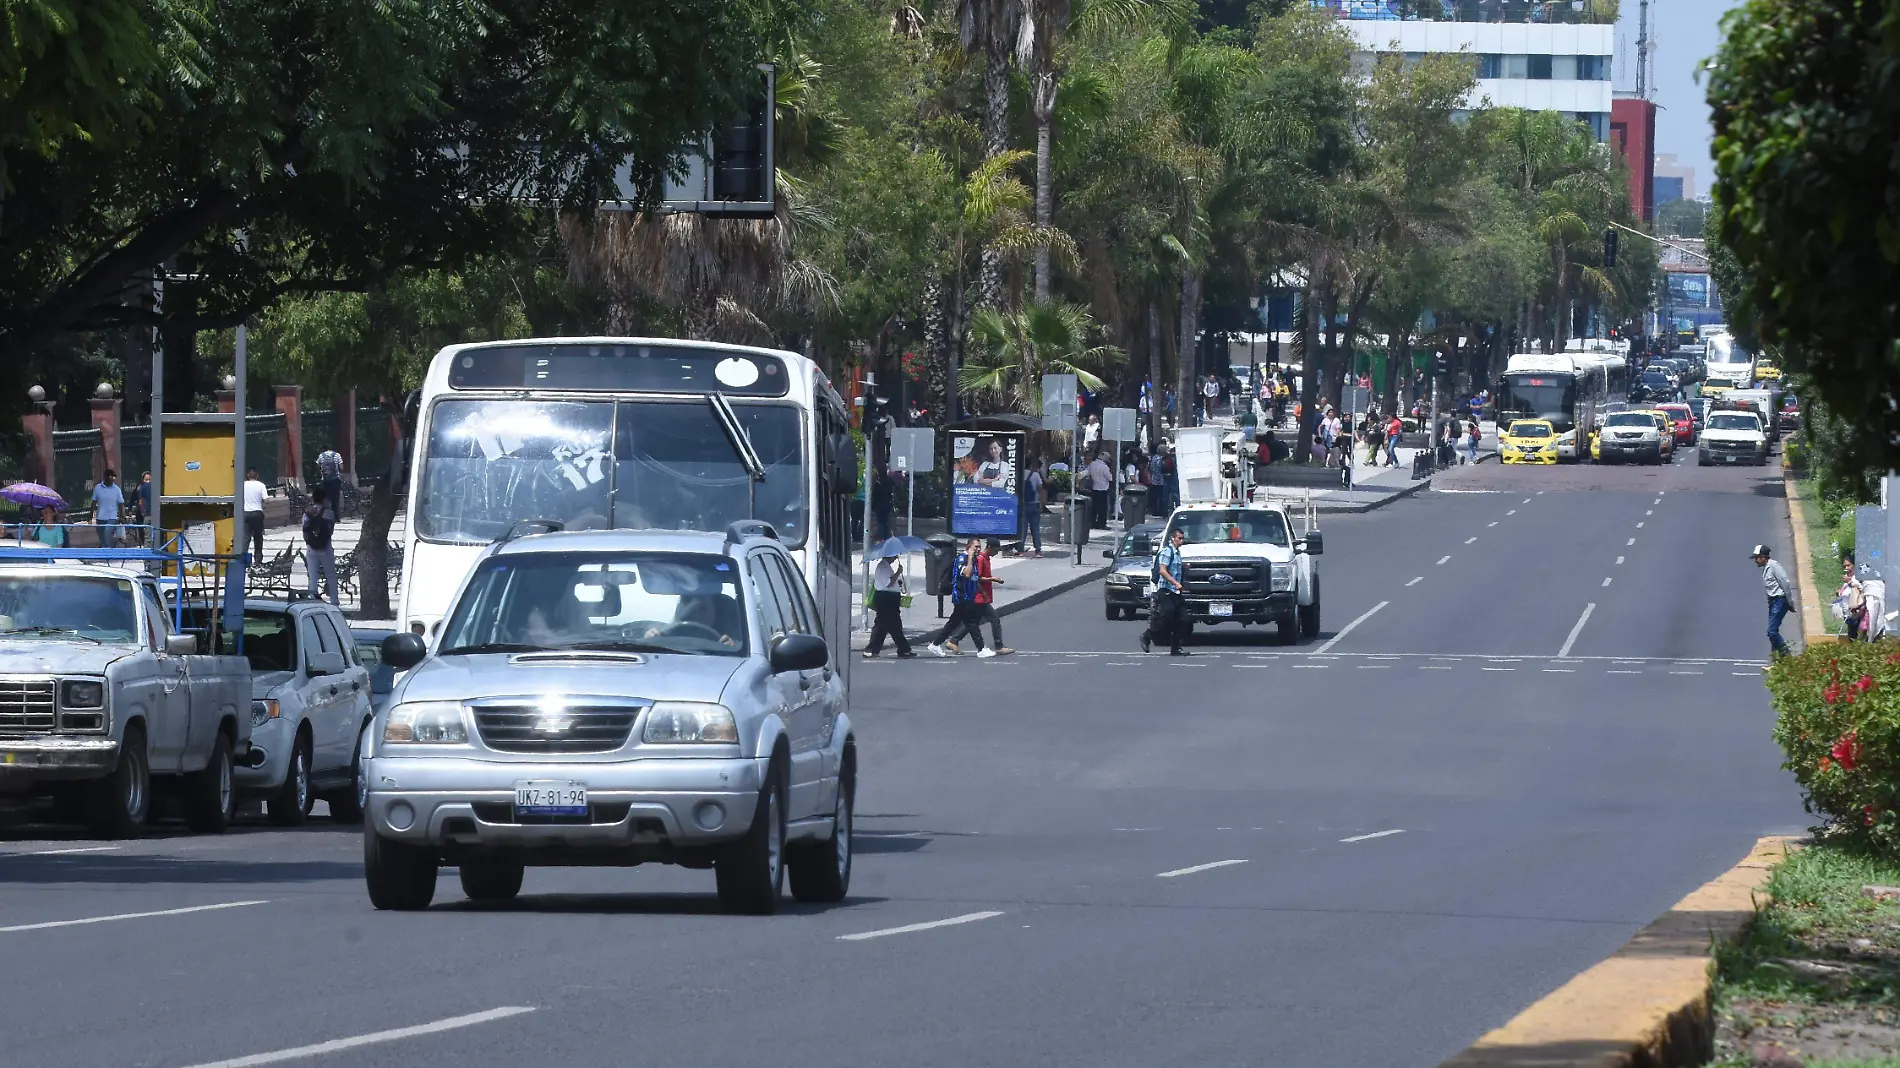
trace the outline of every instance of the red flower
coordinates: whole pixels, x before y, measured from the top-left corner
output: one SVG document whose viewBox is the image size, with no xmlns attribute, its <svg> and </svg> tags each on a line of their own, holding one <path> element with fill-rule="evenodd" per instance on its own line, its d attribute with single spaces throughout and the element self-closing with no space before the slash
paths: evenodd
<svg viewBox="0 0 1900 1068">
<path fill-rule="evenodd" d="M 1817 767 L 1818 771 L 1824 773 L 1830 770 L 1832 766 L 1832 762 L 1829 757 L 1823 756 L 1819 761 Z"/>
<path fill-rule="evenodd" d="M 1874 685 L 1874 681 L 1871 676 L 1863 675 L 1853 684 L 1860 692 L 1864 693 L 1872 689 Z"/>
<path fill-rule="evenodd" d="M 1834 683 L 1825 688 L 1822 692 L 1824 703 L 1831 704 L 1837 703 L 1841 698 L 1842 694 L 1842 689 L 1839 683 Z"/>
<path fill-rule="evenodd" d="M 1856 731 L 1850 731 L 1838 740 L 1831 750 L 1831 754 L 1845 771 L 1854 772 L 1861 754 Z"/>
</svg>

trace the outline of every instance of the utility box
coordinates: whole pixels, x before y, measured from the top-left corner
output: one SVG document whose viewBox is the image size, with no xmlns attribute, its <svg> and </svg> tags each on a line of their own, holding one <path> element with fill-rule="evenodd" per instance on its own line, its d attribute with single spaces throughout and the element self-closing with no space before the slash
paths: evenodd
<svg viewBox="0 0 1900 1068">
<path fill-rule="evenodd" d="M 1181 503 L 1210 503 L 1225 499 L 1222 474 L 1221 446 L 1225 430 L 1220 427 L 1179 428 L 1176 433 L 1176 461 Z"/>
<path fill-rule="evenodd" d="M 167 426 L 163 439 L 162 490 L 168 502 L 174 498 L 216 498 L 228 505 L 236 492 L 234 431 L 230 425 L 184 423 Z"/>
</svg>

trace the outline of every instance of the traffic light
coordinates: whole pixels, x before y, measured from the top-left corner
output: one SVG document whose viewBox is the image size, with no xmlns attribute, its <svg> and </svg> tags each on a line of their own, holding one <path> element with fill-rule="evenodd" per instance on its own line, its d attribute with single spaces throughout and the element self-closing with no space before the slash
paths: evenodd
<svg viewBox="0 0 1900 1068">
<path fill-rule="evenodd" d="M 1433 372 L 1436 377 L 1444 378 L 1449 376 L 1449 363 L 1447 355 L 1442 352 L 1434 352 L 1433 357 Z"/>
<path fill-rule="evenodd" d="M 1615 268 L 1618 245 L 1618 233 L 1613 227 L 1606 229 L 1603 240 L 1603 252 L 1604 268 L 1609 269 Z"/>
</svg>

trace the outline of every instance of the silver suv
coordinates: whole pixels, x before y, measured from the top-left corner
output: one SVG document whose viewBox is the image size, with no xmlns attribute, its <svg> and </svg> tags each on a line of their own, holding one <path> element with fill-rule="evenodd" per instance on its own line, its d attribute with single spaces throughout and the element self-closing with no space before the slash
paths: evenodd
<svg viewBox="0 0 1900 1068">
<path fill-rule="evenodd" d="M 714 870 L 720 899 L 732 912 L 775 912 L 789 868 L 792 894 L 801 901 L 836 902 L 847 894 L 850 879 L 856 751 L 843 683 L 806 584 L 769 524 L 742 520 L 724 534 L 605 531 L 538 533 L 498 543 L 474 565 L 430 653 L 412 633 L 387 637 L 382 659 L 404 674 L 371 733 L 364 843 L 368 894 L 378 909 L 421 909 L 432 901 L 440 864 L 456 865 L 467 897 L 480 901 L 508 900 L 520 891 L 525 866 L 669 863 Z"/>
</svg>

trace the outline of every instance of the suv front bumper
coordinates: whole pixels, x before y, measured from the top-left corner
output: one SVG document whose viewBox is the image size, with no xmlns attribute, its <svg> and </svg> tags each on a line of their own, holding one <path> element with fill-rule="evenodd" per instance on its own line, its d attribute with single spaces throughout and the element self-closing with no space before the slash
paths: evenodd
<svg viewBox="0 0 1900 1068">
<path fill-rule="evenodd" d="M 79 738 L 50 735 L 45 737 L 0 739 L 0 787 L 22 786 L 40 782 L 90 780 L 110 774 L 118 765 L 120 744 L 116 739 L 95 737 Z"/>
<path fill-rule="evenodd" d="M 636 845 L 708 845 L 739 838 L 749 829 L 769 765 L 769 758 L 651 758 L 613 762 L 496 761 L 470 757 L 378 755 L 369 760 L 368 822 L 383 837 L 414 844 L 611 850 Z M 516 783 L 531 780 L 576 781 L 586 785 L 590 812 L 584 819 L 520 823 L 514 809 Z"/>
<path fill-rule="evenodd" d="M 1295 593 L 1291 591 L 1282 591 L 1263 596 L 1258 594 L 1242 594 L 1230 599 L 1192 594 L 1184 598 L 1183 614 L 1194 622 L 1210 624 L 1229 622 L 1268 622 L 1294 618 L 1298 609 Z M 1232 614 L 1216 616 L 1211 613 L 1211 605 L 1217 603 L 1232 604 Z"/>
</svg>

